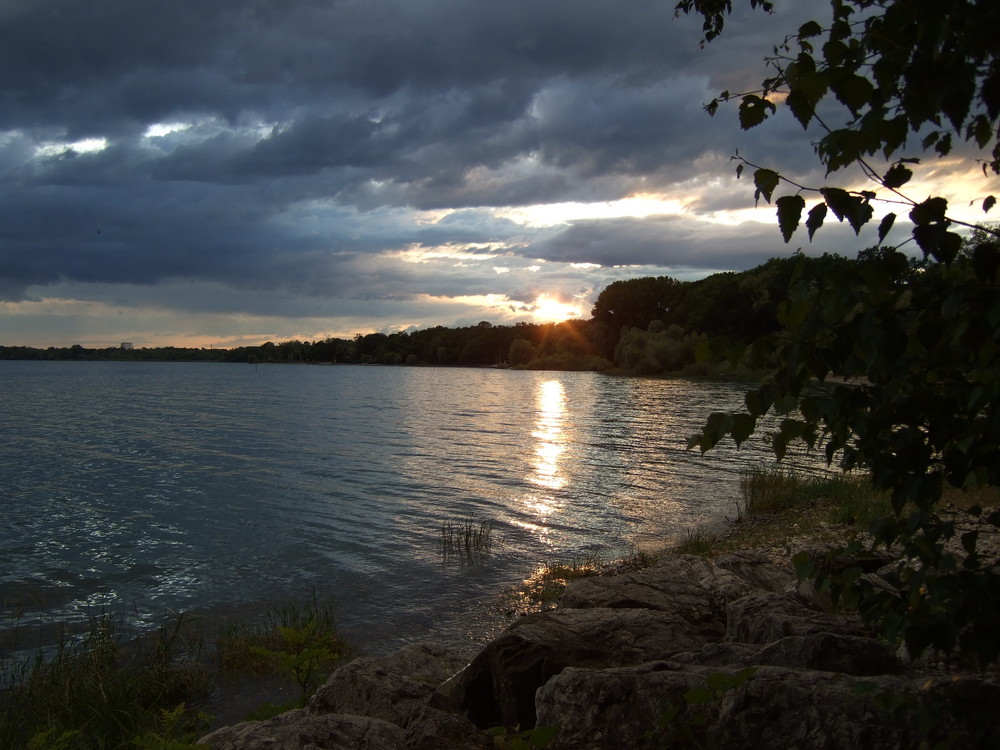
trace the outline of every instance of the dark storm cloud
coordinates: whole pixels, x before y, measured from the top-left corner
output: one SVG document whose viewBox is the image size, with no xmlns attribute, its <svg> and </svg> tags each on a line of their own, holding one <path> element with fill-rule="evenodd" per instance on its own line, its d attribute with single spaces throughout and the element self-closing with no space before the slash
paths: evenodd
<svg viewBox="0 0 1000 750">
<path fill-rule="evenodd" d="M 780 237 L 776 239 L 774 227 L 762 225 L 744 232 L 739 245 L 726 238 L 728 233 L 716 226 L 705 224 L 700 226 L 680 217 L 668 216 L 642 219 L 619 219 L 575 222 L 556 236 L 533 245 L 531 250 L 541 258 L 552 261 L 584 262 L 607 266 L 658 266 L 670 268 L 702 268 L 716 271 L 760 263 L 779 252 Z"/>
<path fill-rule="evenodd" d="M 737 14 L 729 48 L 698 49 L 699 25 L 691 18 L 673 21 L 673 1 L 558 0 L 481 3 L 458 0 L 144 0 L 15 0 L 0 7 L 0 298 L 19 299 L 31 288 L 64 282 L 142 284 L 188 279 L 246 289 L 289 289 L 308 295 L 400 296 L 408 283 L 420 283 L 408 293 L 487 293 L 496 276 L 422 274 L 416 265 L 367 263 L 373 255 L 416 245 L 476 243 L 533 258 L 609 265 L 711 262 L 704 268 L 752 264 L 763 250 L 714 246 L 723 236 L 670 219 L 580 223 L 553 237 L 489 215 L 487 207 L 617 199 L 638 191 L 677 190 L 731 153 L 738 133 L 733 113 L 709 119 L 700 108 L 722 81 L 758 77 L 760 55 L 799 19 Z M 767 135 L 750 134 L 767 158 L 787 148 L 787 124 Z M 434 223 L 409 215 L 410 210 L 465 209 Z M 697 252 L 669 235 L 697 234 Z M 718 191 L 705 201 L 730 204 L 732 194 Z M 782 155 L 809 158 L 808 143 Z M 729 53 L 758 50 L 734 66 Z M 104 148 L 79 141 L 104 138 Z"/>
<path fill-rule="evenodd" d="M 672 269 L 702 269 L 708 271 L 742 270 L 797 251 L 810 255 L 818 255 L 827 252 L 844 254 L 843 248 L 859 248 L 876 244 L 877 226 L 866 227 L 858 239 L 846 225 L 833 219 L 811 243 L 803 229 L 794 235 L 789 243 L 784 243 L 775 224 L 744 222 L 735 233 L 731 227 L 674 216 L 663 216 L 641 219 L 618 219 L 574 222 L 566 229 L 531 245 L 530 252 L 542 259 L 560 262 L 590 263 L 606 266 L 639 266 Z"/>
</svg>

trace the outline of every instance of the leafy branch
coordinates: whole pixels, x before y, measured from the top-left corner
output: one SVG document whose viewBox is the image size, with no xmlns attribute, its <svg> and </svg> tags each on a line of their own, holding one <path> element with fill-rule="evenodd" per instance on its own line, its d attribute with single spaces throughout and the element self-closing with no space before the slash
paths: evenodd
<svg viewBox="0 0 1000 750">
<path fill-rule="evenodd" d="M 764 62 L 774 72 L 756 89 L 735 94 L 726 90 L 704 107 L 713 116 L 721 104 L 739 98 L 738 119 L 744 131 L 758 126 L 775 114 L 782 101 L 805 130 L 817 125 L 824 134 L 813 145 L 828 174 L 848 166 L 857 166 L 868 180 L 895 194 L 910 210 L 914 240 L 926 255 L 947 263 L 957 255 L 963 239 L 948 228 L 973 225 L 947 215 L 947 200 L 936 196 L 919 203 L 900 192 L 922 160 L 905 156 L 894 160 L 883 173 L 868 160 L 877 153 L 887 160 L 906 145 L 909 136 L 920 136 L 920 151 L 933 151 L 940 157 L 950 154 L 956 139 L 966 140 L 988 154 L 982 161 L 984 173 L 1000 174 L 1000 68 L 997 64 L 994 36 L 982 27 L 1000 24 L 1000 6 L 981 7 L 957 0 L 931 4 L 908 0 L 831 0 L 833 19 L 827 27 L 810 20 L 774 48 L 774 54 Z M 799 225 L 805 206 L 802 191 L 818 192 L 824 199 L 810 210 L 806 224 L 810 241 L 831 210 L 840 221 L 847 221 L 856 233 L 873 218 L 872 200 L 891 202 L 872 191 L 853 191 L 835 187 L 807 188 L 769 169 L 753 165 L 738 155 L 737 177 L 746 165 L 754 167 L 755 201 L 763 196 L 768 202 L 781 181 L 796 187 L 798 193 L 777 198 L 779 228 L 786 243 Z M 717 37 L 731 3 L 679 2 L 677 12 L 701 12 Z M 818 110 L 831 95 L 848 112 L 843 127 L 831 127 Z M 879 226 L 879 242 L 884 241 L 897 216 L 889 213 Z M 984 213 L 996 206 L 995 195 L 981 199 Z"/>
<path fill-rule="evenodd" d="M 899 555 L 886 587 L 875 587 L 855 569 L 825 579 L 822 569 L 802 571 L 846 601 L 854 602 L 863 618 L 917 655 L 929 648 L 966 651 L 986 666 L 1000 658 L 1000 567 L 977 548 L 977 531 L 956 536 L 955 524 L 937 511 L 945 483 L 961 490 L 997 489 L 1000 479 L 1000 230 L 977 224 L 967 243 L 950 227 L 965 224 L 948 216 L 948 199 L 935 195 L 917 203 L 902 193 L 920 159 L 899 157 L 882 173 L 868 161 L 877 154 L 889 162 L 911 137 L 919 139 L 919 152 L 947 156 L 958 139 L 979 150 L 984 173 L 1000 174 L 1000 48 L 996 43 L 1000 3 L 953 0 L 829 0 L 833 19 L 826 28 L 811 20 L 783 42 L 767 64 L 777 72 L 757 90 L 740 95 L 739 120 L 744 130 L 763 124 L 783 101 L 804 129 L 819 127 L 825 134 L 813 145 L 828 174 L 851 165 L 897 198 L 888 201 L 873 191 L 833 187 L 809 188 L 737 156 L 737 174 L 753 167 L 756 197 L 770 201 L 783 181 L 797 192 L 776 198 L 779 227 L 786 243 L 802 221 L 806 192 L 818 192 L 822 199 L 805 218 L 810 240 L 831 212 L 857 232 L 874 218 L 873 200 L 907 205 L 913 239 L 925 254 L 918 269 L 896 248 L 875 247 L 860 253 L 856 267 L 795 281 L 778 315 L 787 335 L 757 341 L 746 356 L 767 353 L 779 363 L 775 372 L 745 398 L 745 414 L 713 414 L 688 446 L 708 450 L 725 436 L 743 443 L 767 413 L 782 419 L 772 445 L 779 460 L 791 442 L 800 440 L 846 470 L 864 470 L 877 490 L 891 492 L 892 511 L 869 528 L 874 542 Z M 702 13 L 716 35 L 731 4 L 712 0 L 693 0 L 677 8 Z M 836 109 L 831 98 L 847 111 L 844 127 L 831 128 L 817 112 Z M 968 511 L 988 527 L 1000 527 L 1000 514 L 975 507 Z M 889 213 L 878 227 L 882 244 L 897 216 Z M 992 194 L 981 202 L 984 213 L 996 206 Z M 827 36 L 818 50 L 813 40 Z M 714 114 L 717 100 L 706 106 Z"/>
<path fill-rule="evenodd" d="M 949 232 L 944 238 L 939 230 L 954 224 L 974 229 L 980 227 L 987 233 L 1000 238 L 1000 230 L 988 226 L 971 224 L 946 215 L 947 201 L 942 198 L 932 198 L 920 203 L 900 192 L 897 187 L 905 182 L 910 171 L 901 162 L 894 165 L 883 178 L 874 178 L 883 186 L 891 189 L 898 199 L 881 198 L 874 191 L 806 186 L 771 169 L 755 164 L 737 153 L 731 159 L 739 162 L 735 172 L 739 179 L 747 167 L 752 168 L 756 203 L 763 197 L 769 204 L 779 184 L 785 183 L 797 189 L 797 194 L 781 196 L 775 200 L 780 230 L 786 244 L 800 224 L 806 201 L 800 194 L 806 192 L 819 194 L 823 199 L 808 212 L 806 224 L 810 241 L 824 222 L 830 210 L 839 221 L 847 221 L 857 234 L 874 216 L 873 201 L 910 207 L 910 218 L 918 228 L 914 230 L 914 238 L 926 255 L 930 254 L 939 260 L 951 260 L 959 251 L 962 238 Z M 894 212 L 884 215 L 877 230 L 880 245 L 898 218 Z"/>
</svg>

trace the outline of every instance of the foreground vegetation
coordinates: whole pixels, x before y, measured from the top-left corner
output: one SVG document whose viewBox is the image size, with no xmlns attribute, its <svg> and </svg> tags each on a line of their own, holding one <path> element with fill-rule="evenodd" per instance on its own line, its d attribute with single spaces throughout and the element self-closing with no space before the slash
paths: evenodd
<svg viewBox="0 0 1000 750">
<path fill-rule="evenodd" d="M 983 170 L 982 192 L 974 199 L 985 215 L 997 205 L 995 190 L 1000 169 L 1000 51 L 992 31 L 1000 21 L 1000 4 L 967 0 L 832 0 L 809 7 L 819 15 L 774 45 L 759 85 L 737 94 L 725 90 L 705 107 L 713 115 L 726 103 L 738 99 L 737 121 L 744 130 L 767 125 L 781 108 L 804 128 L 823 175 L 823 183 L 804 184 L 802 164 L 764 165 L 734 153 L 736 175 L 751 177 L 755 200 L 775 204 L 779 234 L 787 244 L 803 226 L 810 242 L 831 216 L 858 234 L 871 223 L 879 243 L 858 255 L 867 262 L 794 280 L 779 314 L 782 330 L 734 353 L 734 361 L 776 363 L 776 370 L 746 397 L 743 413 L 714 413 L 690 444 L 707 451 L 728 435 L 738 444 L 751 435 L 766 414 L 782 419 L 773 443 L 778 459 L 791 441 L 802 441 L 845 469 L 864 472 L 875 487 L 890 494 L 891 507 L 869 527 L 877 544 L 897 559 L 886 586 L 875 586 L 852 565 L 837 574 L 813 569 L 813 579 L 856 606 L 863 619 L 917 656 L 927 649 L 968 652 L 984 665 L 1000 660 L 1000 576 L 995 551 L 980 552 L 978 528 L 956 535 L 960 525 L 941 511 L 948 490 L 994 492 L 1000 483 L 1000 229 L 995 225 L 972 226 L 953 212 L 965 178 L 936 182 L 933 195 L 910 181 L 932 172 L 954 149 Z M 701 16 L 705 43 L 722 35 L 733 3 L 702 0 L 679 0 L 676 11 Z M 1000 514 L 974 506 L 968 511 L 994 530 L 1000 526 Z M 750 7 L 774 12 L 770 0 L 750 0 Z M 899 249 L 908 243 L 923 255 L 916 261 Z"/>
<path fill-rule="evenodd" d="M 713 557 L 745 549 L 769 549 L 776 558 L 788 560 L 793 550 L 803 544 L 840 545 L 863 540 L 871 542 L 869 531 L 872 525 L 891 511 L 891 495 L 874 489 L 865 475 L 832 473 L 809 475 L 787 470 L 777 464 L 763 464 L 740 471 L 740 497 L 729 523 L 719 531 L 692 529 L 681 541 L 660 549 L 636 549 L 620 559 L 608 560 L 592 556 L 551 563 L 545 566 L 525 581 L 519 594 L 526 600 L 541 605 L 555 605 L 569 581 L 579 578 L 648 567 L 665 554 L 690 554 Z M 1000 493 L 993 490 L 968 493 L 952 491 L 947 494 L 944 503 L 959 513 L 975 506 L 1000 507 Z"/>
<path fill-rule="evenodd" d="M 208 728 L 214 690 L 221 681 L 280 674 L 294 686 L 296 697 L 286 704 L 261 706 L 254 719 L 302 705 L 349 650 L 337 634 L 333 603 L 313 594 L 304 601 L 271 609 L 260 621 L 211 623 L 199 618 L 180 616 L 166 618 L 155 633 L 137 638 L 125 637 L 125 616 L 105 614 L 93 617 L 84 633 L 72 635 L 63 631 L 56 645 L 20 662 L 10 659 L 0 663 L 0 747 L 11 750 L 57 750 L 138 748 L 144 750 L 184 750 Z"/>
</svg>

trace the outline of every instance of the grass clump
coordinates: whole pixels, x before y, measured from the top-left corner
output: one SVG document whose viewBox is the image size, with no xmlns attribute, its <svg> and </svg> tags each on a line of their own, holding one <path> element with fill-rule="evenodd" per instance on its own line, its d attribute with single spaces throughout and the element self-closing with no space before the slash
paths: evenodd
<svg viewBox="0 0 1000 750">
<path fill-rule="evenodd" d="M 300 687 L 300 705 L 347 649 L 337 634 L 333 603 L 316 596 L 315 590 L 305 602 L 289 604 L 270 610 L 259 623 L 209 623 L 203 618 L 166 614 L 156 633 L 137 637 L 128 630 L 125 614 L 92 616 L 85 631 L 74 634 L 62 627 L 56 646 L 24 656 L 9 656 L 0 661 L 0 746 L 6 750 L 80 750 L 89 749 L 186 750 L 208 728 L 211 693 L 221 679 L 260 674 L 286 674 Z M 213 628 L 215 641 L 206 633 Z"/>
<path fill-rule="evenodd" d="M 445 560 L 456 558 L 462 559 L 468 562 L 479 562 L 491 551 L 493 541 L 492 537 L 493 527 L 492 521 L 477 522 L 468 519 L 460 523 L 445 522 L 441 528 L 439 546 L 442 556 Z"/>
<path fill-rule="evenodd" d="M 39 650 L 26 659 L 7 658 L 0 669 L 2 684 L 0 710 L 0 746 L 13 750 L 43 748 L 71 750 L 78 748 L 121 748 L 144 747 L 143 740 L 155 735 L 182 744 L 207 723 L 207 717 L 196 708 L 188 709 L 188 700 L 203 704 L 209 695 L 211 678 L 201 659 L 201 641 L 186 641 L 183 617 L 164 621 L 154 635 L 140 639 L 123 638 L 123 617 L 104 613 L 90 619 L 87 631 L 75 637 L 64 630 L 55 646 L 47 652 Z M 164 711 L 171 715 L 170 738 L 162 734 Z"/>
<path fill-rule="evenodd" d="M 550 563 L 540 568 L 525 579 L 520 587 L 521 598 L 534 605 L 547 605 L 556 602 L 562 595 L 569 581 L 581 578 L 598 575 L 604 566 L 603 560 L 598 555 L 594 554 L 581 558 L 574 558 L 567 562 Z"/>
<path fill-rule="evenodd" d="M 229 628 L 219 637 L 218 648 L 220 664 L 229 672 L 250 671 L 256 673 L 275 671 L 291 675 L 300 690 L 298 705 L 304 706 L 312 692 L 332 671 L 336 663 L 348 649 L 337 633 L 335 607 L 331 601 L 318 599 L 314 590 L 304 604 L 292 603 L 270 610 L 261 626 L 253 627 L 236 625 Z"/>
<path fill-rule="evenodd" d="M 708 556 L 715 550 L 717 541 L 716 536 L 702 529 L 694 529 L 687 532 L 683 541 L 673 548 L 673 552 L 680 554 L 685 554 L 701 556 Z"/>
<path fill-rule="evenodd" d="M 805 511 L 818 511 L 813 520 L 821 523 L 862 527 L 866 528 L 874 520 L 885 515 L 891 508 L 887 495 L 874 490 L 866 476 L 847 474 L 803 474 L 773 466 L 758 465 L 741 470 L 739 481 L 741 496 L 737 520 Z"/>
<path fill-rule="evenodd" d="M 693 531 L 671 551 L 678 553 L 712 556 L 750 547 L 789 547 L 793 538 L 809 537 L 818 541 L 847 537 L 852 538 L 866 533 L 872 522 L 891 513 L 891 505 L 888 495 L 874 490 L 866 477 L 852 474 L 823 474 L 817 475 L 798 473 L 780 467 L 762 464 L 742 470 L 739 481 L 741 495 L 732 525 L 718 535 L 700 529 Z"/>
<path fill-rule="evenodd" d="M 741 470 L 739 480 L 742 502 L 740 514 L 753 516 L 770 514 L 786 510 L 801 504 L 804 497 L 804 490 L 808 483 L 807 478 L 777 467 L 760 465 Z"/>
</svg>

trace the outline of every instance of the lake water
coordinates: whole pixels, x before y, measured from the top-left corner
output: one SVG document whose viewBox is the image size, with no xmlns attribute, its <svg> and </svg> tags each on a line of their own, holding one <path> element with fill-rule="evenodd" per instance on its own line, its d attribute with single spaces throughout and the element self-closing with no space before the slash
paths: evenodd
<svg viewBox="0 0 1000 750">
<path fill-rule="evenodd" d="M 414 640 L 481 636 L 483 602 L 547 563 L 616 554 L 681 538 L 697 526 L 722 523 L 737 505 L 739 469 L 766 456 L 764 441 L 701 455 L 684 447 L 710 411 L 739 407 L 747 385 L 612 377 L 598 374 L 355 366 L 267 366 L 190 363 L 0 362 L 0 594 L 5 614 L 0 620 L 0 643 L 16 622 L 21 634 L 55 621 L 83 620 L 95 611 L 125 609 L 140 623 L 158 623 L 165 611 L 252 612 L 315 592 L 336 599 L 343 632 L 369 651 L 381 652 Z M 491 521 L 493 550 L 476 564 L 443 557 L 439 546 L 443 524 Z"/>
</svg>

